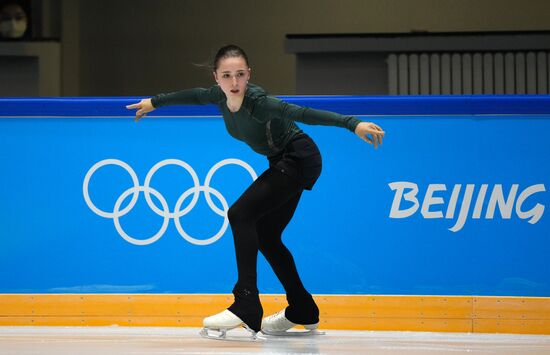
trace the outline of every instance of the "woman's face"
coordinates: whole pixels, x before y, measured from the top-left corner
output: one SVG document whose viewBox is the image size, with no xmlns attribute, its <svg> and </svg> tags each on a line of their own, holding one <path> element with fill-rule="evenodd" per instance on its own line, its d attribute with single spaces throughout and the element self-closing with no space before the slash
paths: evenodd
<svg viewBox="0 0 550 355">
<path fill-rule="evenodd" d="M 15 4 L 9 4 L 0 9 L 0 37 L 11 38 L 19 38 L 23 36 L 27 28 L 27 17 L 23 9 L 19 5 Z"/>
<path fill-rule="evenodd" d="M 244 96 L 251 71 L 243 57 L 227 57 L 219 61 L 217 70 L 214 73 L 215 80 L 218 83 L 222 90 L 228 98 L 240 98 Z"/>
</svg>

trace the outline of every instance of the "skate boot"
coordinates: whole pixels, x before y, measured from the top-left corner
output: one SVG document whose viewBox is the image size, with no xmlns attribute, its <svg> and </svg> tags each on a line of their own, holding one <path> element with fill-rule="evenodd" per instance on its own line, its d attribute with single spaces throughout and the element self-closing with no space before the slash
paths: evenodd
<svg viewBox="0 0 550 355">
<path fill-rule="evenodd" d="M 257 336 L 257 332 L 252 329 L 231 311 L 226 309 L 226 310 L 210 317 L 206 317 L 203 321 L 204 328 L 200 331 L 200 335 L 206 338 L 221 340 L 256 340 Z M 239 339 L 234 337 L 229 339 L 227 336 L 227 331 L 236 328 L 242 326 L 252 334 L 252 338 L 247 338 Z"/>
<path fill-rule="evenodd" d="M 213 339 L 230 340 L 257 340 L 257 334 L 261 328 L 261 322 L 263 314 L 263 310 L 258 293 L 245 289 L 235 287 L 233 291 L 235 298 L 234 303 L 226 310 L 213 316 L 205 318 L 203 322 L 204 327 L 200 334 L 204 337 Z M 242 326 L 252 334 L 252 338 L 236 337 L 227 338 L 227 331 L 236 328 Z M 218 332 L 218 334 L 212 334 L 208 331 Z"/>
<path fill-rule="evenodd" d="M 267 335 L 278 336 L 304 336 L 321 335 L 326 334 L 317 330 L 318 326 L 318 322 L 310 324 L 305 324 L 295 323 L 289 320 L 285 315 L 286 309 L 285 309 L 263 319 L 261 326 L 261 332 Z M 298 330 L 291 331 L 290 329 L 300 325 L 306 329 L 304 331 Z"/>
</svg>

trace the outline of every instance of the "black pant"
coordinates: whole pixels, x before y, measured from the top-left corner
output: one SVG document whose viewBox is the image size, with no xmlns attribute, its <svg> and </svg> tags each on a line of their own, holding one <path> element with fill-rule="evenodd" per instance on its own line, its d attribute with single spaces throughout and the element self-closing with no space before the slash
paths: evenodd
<svg viewBox="0 0 550 355">
<path fill-rule="evenodd" d="M 285 289 L 289 306 L 285 312 L 288 319 L 296 323 L 309 324 L 318 322 L 318 309 L 309 293 L 302 284 L 292 255 L 282 241 L 282 233 L 294 214 L 304 189 L 311 189 L 321 170 L 321 157 L 315 144 L 307 135 L 301 135 L 287 144 L 284 151 L 274 159 L 270 159 L 270 166 L 241 196 L 229 209 L 228 214 L 234 238 L 238 272 L 238 280 L 234 288 L 235 302 L 229 309 L 243 320 L 252 329 L 259 330 L 263 312 L 259 301 L 257 285 L 257 258 L 258 250 L 262 252 Z"/>
</svg>

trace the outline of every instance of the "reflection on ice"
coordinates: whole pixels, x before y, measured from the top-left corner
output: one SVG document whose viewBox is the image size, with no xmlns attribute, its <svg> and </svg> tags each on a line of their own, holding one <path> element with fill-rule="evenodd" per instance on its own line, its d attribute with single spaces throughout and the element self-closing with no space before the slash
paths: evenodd
<svg viewBox="0 0 550 355">
<path fill-rule="evenodd" d="M 526 354 L 531 355 L 550 354 L 550 336 L 497 334 L 402 332 L 348 331 L 326 330 L 326 335 L 311 337 L 272 337 L 260 338 L 255 341 L 218 341 L 201 338 L 198 328 L 177 328 L 123 327 L 114 326 L 110 327 L 0 327 L 0 354 L 119 354 L 123 353 L 142 354 L 377 354 L 404 354 L 408 355 L 433 354 Z M 242 332 L 245 336 L 245 329 L 236 329 L 236 333 Z"/>
</svg>

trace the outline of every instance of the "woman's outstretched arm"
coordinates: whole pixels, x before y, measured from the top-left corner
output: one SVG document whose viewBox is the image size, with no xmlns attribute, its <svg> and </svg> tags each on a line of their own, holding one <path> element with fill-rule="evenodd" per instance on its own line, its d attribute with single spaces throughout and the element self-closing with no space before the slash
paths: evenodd
<svg viewBox="0 0 550 355">
<path fill-rule="evenodd" d="M 180 105 L 195 105 L 218 104 L 223 98 L 223 94 L 217 85 L 208 89 L 200 88 L 187 89 L 169 93 L 158 94 L 151 98 L 143 99 L 139 102 L 125 107 L 128 109 L 137 109 L 135 120 L 137 122 L 148 113 L 161 106 Z"/>
<path fill-rule="evenodd" d="M 347 115 L 342 115 L 331 111 L 319 110 L 288 103 L 272 96 L 266 96 L 258 101 L 253 111 L 253 115 L 265 119 L 273 119 L 279 117 L 285 118 L 312 125 L 318 125 L 335 126 L 345 128 L 353 132 L 366 142 L 370 143 L 376 148 L 382 144 L 382 139 L 385 134 L 381 127 L 371 122 L 364 122 L 353 116 Z"/>
</svg>

